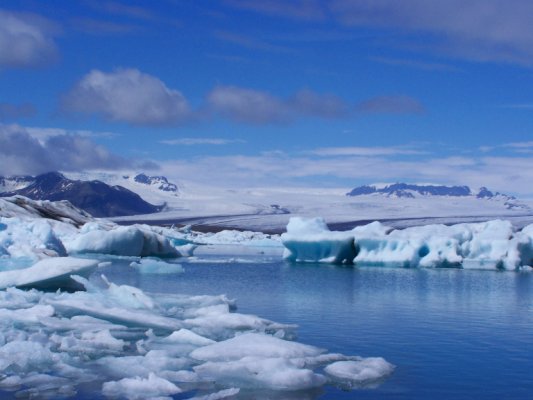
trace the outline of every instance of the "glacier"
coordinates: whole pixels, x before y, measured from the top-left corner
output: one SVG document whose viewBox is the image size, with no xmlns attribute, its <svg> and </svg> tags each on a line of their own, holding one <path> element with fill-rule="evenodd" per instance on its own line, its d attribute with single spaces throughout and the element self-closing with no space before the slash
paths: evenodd
<svg viewBox="0 0 533 400">
<path fill-rule="evenodd" d="M 292 217 L 287 227 L 287 232 L 281 235 L 282 242 L 285 247 L 284 259 L 294 262 L 318 262 L 342 264 L 381 265 L 394 265 L 408 267 L 450 267 L 503 269 L 514 270 L 533 265 L 533 224 L 517 231 L 509 221 L 495 220 L 479 223 L 470 223 L 451 225 L 428 225 L 403 229 L 393 229 L 378 222 L 356 227 L 349 231 L 338 232 L 330 230 L 323 219 Z"/>
</svg>

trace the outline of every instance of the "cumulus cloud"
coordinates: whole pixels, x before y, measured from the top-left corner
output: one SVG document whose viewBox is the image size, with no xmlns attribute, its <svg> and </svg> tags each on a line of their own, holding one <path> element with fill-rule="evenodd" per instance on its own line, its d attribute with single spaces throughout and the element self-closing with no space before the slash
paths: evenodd
<svg viewBox="0 0 533 400">
<path fill-rule="evenodd" d="M 50 21 L 32 14 L 7 12 L 0 10 L 0 66 L 9 67 L 33 67 L 47 64 L 56 59 L 57 55 L 57 49 L 54 40 L 57 30 Z"/>
<path fill-rule="evenodd" d="M 78 171 L 94 169 L 115 169 L 133 167 L 137 165 L 133 161 L 125 159 L 110 152 L 104 147 L 96 144 L 88 138 L 72 134 L 62 133 L 55 135 L 46 134 L 38 135 L 37 128 L 30 129 L 16 125 L 0 125 L 0 175 L 35 174 L 56 170 L 67 171 Z M 158 167 L 152 164 L 152 168 Z"/>
<path fill-rule="evenodd" d="M 374 113 L 397 114 L 417 114 L 426 112 L 424 106 L 416 99 L 409 96 L 404 96 L 399 95 L 395 96 L 379 96 L 360 102 L 356 107 L 357 111 L 364 113 Z"/>
<path fill-rule="evenodd" d="M 186 99 L 179 91 L 168 88 L 159 78 L 143 73 L 136 69 L 119 69 L 108 73 L 97 70 L 92 70 L 79 81 L 65 96 L 63 100 L 63 108 L 68 111 L 90 114 L 96 114 L 101 115 L 110 120 L 142 125 L 165 125 L 183 122 L 191 118 L 192 114 L 190 107 Z"/>
<path fill-rule="evenodd" d="M 257 124 L 289 122 L 301 116 L 308 116 L 326 118 L 332 118 L 346 115 L 348 107 L 340 98 L 329 94 L 318 94 L 309 90 L 303 90 L 286 99 L 275 96 L 263 91 L 233 86 L 217 86 L 207 96 L 208 105 L 217 113 L 237 121 Z"/>
</svg>

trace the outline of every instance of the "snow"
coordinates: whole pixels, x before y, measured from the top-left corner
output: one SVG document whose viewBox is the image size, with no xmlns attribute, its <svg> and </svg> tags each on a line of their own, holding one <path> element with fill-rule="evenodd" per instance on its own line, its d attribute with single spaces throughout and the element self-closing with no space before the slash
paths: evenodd
<svg viewBox="0 0 533 400">
<path fill-rule="evenodd" d="M 520 224 L 524 218 L 528 218 L 529 223 L 533 223 L 533 203 L 524 202 L 525 208 L 510 209 L 503 198 L 478 199 L 473 196 L 456 197 L 436 196 L 421 196 L 414 198 L 389 198 L 380 194 L 353 197 L 345 196 L 350 188 L 274 187 L 260 187 L 248 189 L 209 186 L 181 179 L 171 179 L 179 184 L 180 192 L 179 197 L 148 186 L 132 183 L 130 179 L 123 179 L 124 174 L 131 176 L 131 171 L 118 174 L 100 173 L 68 175 L 77 179 L 99 179 L 111 185 L 121 185 L 137 193 L 144 199 L 153 204 L 167 204 L 165 211 L 155 214 L 115 218 L 114 221 L 136 221 L 169 222 L 227 227 L 256 231 L 282 231 L 291 217 L 296 215 L 309 218 L 319 215 L 324 217 L 329 224 L 356 221 L 390 220 L 389 224 L 400 227 L 410 224 L 422 225 L 427 223 L 427 219 L 439 218 L 443 222 L 470 222 L 475 219 L 488 220 L 498 218 L 514 220 Z M 287 210 L 291 214 L 279 214 L 280 209 Z"/>
<path fill-rule="evenodd" d="M 532 225 L 526 227 L 521 231 L 517 231 L 509 221 L 496 220 L 480 223 L 451 225 L 430 225 L 394 230 L 377 222 L 364 226 L 357 227 L 350 231 L 332 233 L 322 219 L 306 219 L 293 217 L 287 227 L 287 232 L 280 237 L 286 249 L 284 256 L 288 261 L 299 262 L 351 263 L 367 265 L 395 265 L 417 267 L 464 267 L 509 269 L 513 270 L 533 263 L 533 242 L 531 238 Z"/>
</svg>

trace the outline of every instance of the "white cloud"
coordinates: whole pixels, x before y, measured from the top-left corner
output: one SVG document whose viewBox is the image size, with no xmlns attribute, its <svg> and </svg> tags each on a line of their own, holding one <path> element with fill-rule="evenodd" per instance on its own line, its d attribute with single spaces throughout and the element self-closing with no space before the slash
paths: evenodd
<svg viewBox="0 0 533 400">
<path fill-rule="evenodd" d="M 217 86 L 208 94 L 207 99 L 208 104 L 217 112 L 225 116 L 240 122 L 257 123 L 259 124 L 273 122 L 285 122 L 290 119 L 290 112 L 282 100 L 268 93 L 256 90 L 231 86 Z"/>
<path fill-rule="evenodd" d="M 208 105 L 217 113 L 234 120 L 241 122 L 260 124 L 277 123 L 286 123 L 303 116 L 307 116 L 323 118 L 333 118 L 346 116 L 349 108 L 339 97 L 329 94 L 319 94 L 307 89 L 299 91 L 289 98 L 285 99 L 277 97 L 266 92 L 252 89 L 233 86 L 217 86 L 207 96 Z"/>
<path fill-rule="evenodd" d="M 162 81 L 155 77 L 141 72 L 136 69 L 119 69 L 109 73 L 93 70 L 83 77 L 63 99 L 63 105 L 66 110 L 90 114 L 100 114 L 110 120 L 125 122 L 132 124 L 147 125 L 163 125 L 183 122 L 191 118 L 192 112 L 186 99 L 179 91 L 168 88 Z"/>
<path fill-rule="evenodd" d="M 181 138 L 177 139 L 162 140 L 158 143 L 169 145 L 187 145 L 185 146 L 192 145 L 225 145 L 233 143 L 242 143 L 245 141 L 239 140 L 230 139 L 214 138 Z"/>
<path fill-rule="evenodd" d="M 104 147 L 96 144 L 86 137 L 70 133 L 62 129 L 48 128 L 27 128 L 17 125 L 0 125 L 0 175 L 35 174 L 57 170 L 66 171 L 78 171 L 96 169 L 105 169 L 133 168 L 140 164 L 147 165 L 144 161 L 134 161 L 126 159 L 112 153 Z M 83 134 L 89 131 L 79 131 Z"/>
<path fill-rule="evenodd" d="M 54 60 L 57 56 L 57 49 L 53 37 L 57 33 L 55 28 L 52 23 L 45 19 L 32 14 L 18 13 L 9 12 L 0 10 L 0 66 L 13 67 L 29 67 L 40 66 L 48 63 Z"/>
</svg>

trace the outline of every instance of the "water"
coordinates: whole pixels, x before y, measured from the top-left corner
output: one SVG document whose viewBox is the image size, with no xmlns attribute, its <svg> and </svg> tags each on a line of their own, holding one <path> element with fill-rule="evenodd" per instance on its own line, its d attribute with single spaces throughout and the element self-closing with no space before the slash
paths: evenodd
<svg viewBox="0 0 533 400">
<path fill-rule="evenodd" d="M 203 262 L 184 262 L 186 273 L 179 275 L 139 275 L 116 264 L 105 272 L 112 281 L 137 286 L 147 291 L 193 294 L 225 294 L 236 299 L 239 312 L 255 314 L 278 322 L 299 324 L 298 341 L 350 355 L 381 356 L 396 365 L 396 372 L 377 388 L 346 392 L 330 386 L 308 398 L 325 399 L 469 399 L 473 398 L 496 399 L 524 399 L 533 397 L 533 273 L 447 269 L 417 269 L 358 267 L 338 267 L 312 264 L 291 265 L 274 258 L 261 258 L 232 262 L 206 257 Z"/>
</svg>

